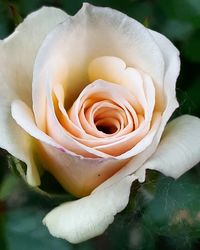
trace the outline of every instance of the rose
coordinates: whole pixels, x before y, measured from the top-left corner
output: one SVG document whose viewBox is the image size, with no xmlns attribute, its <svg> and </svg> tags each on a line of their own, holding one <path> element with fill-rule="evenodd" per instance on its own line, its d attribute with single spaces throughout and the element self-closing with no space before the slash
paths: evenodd
<svg viewBox="0 0 200 250">
<path fill-rule="evenodd" d="M 26 181 L 33 186 L 40 186 L 40 179 L 38 157 L 42 163 L 43 167 L 50 171 L 66 190 L 82 198 L 72 202 L 67 202 L 56 208 L 45 217 L 44 221 L 52 235 L 74 242 L 79 242 L 101 234 L 114 219 L 114 215 L 124 209 L 128 202 L 131 184 L 136 179 L 144 181 L 146 168 L 154 169 L 174 178 L 178 177 L 199 161 L 200 138 L 199 134 L 200 122 L 198 118 L 191 116 L 183 116 L 165 125 L 178 104 L 175 95 L 175 84 L 179 71 L 179 53 L 167 38 L 147 28 L 123 14 L 112 9 L 95 7 L 85 3 L 83 7 L 73 18 L 60 10 L 53 8 L 43 8 L 27 17 L 14 33 L 0 43 L 0 131 L 1 139 L 0 146 L 14 156 L 27 164 Z"/>
</svg>

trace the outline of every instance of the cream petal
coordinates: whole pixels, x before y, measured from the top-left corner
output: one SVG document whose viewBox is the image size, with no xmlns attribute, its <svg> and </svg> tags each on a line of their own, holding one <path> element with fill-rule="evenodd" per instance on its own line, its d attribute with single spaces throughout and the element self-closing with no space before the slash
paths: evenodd
<svg viewBox="0 0 200 250">
<path fill-rule="evenodd" d="M 37 150 L 39 153 L 38 157 L 40 157 L 43 163 L 43 167 L 53 174 L 53 175 L 62 185 L 65 189 L 73 194 L 78 197 L 87 195 L 104 181 L 109 178 L 121 168 L 126 162 L 126 160 L 118 160 L 110 158 L 86 158 L 78 156 L 67 150 L 60 145 L 55 142 L 52 138 L 47 135 L 37 127 L 34 121 L 33 113 L 27 105 L 19 100 L 17 100 L 12 103 L 12 116 L 21 127 L 29 134 L 41 142 L 41 144 L 37 143 Z"/>
<path fill-rule="evenodd" d="M 166 37 L 159 33 L 151 30 L 149 30 L 159 47 L 162 52 L 165 63 L 165 67 L 164 86 L 164 91 L 163 91 L 165 99 L 165 106 L 171 105 L 173 107 L 178 107 L 178 103 L 176 99 L 176 86 L 175 88 L 176 81 L 180 71 L 180 61 L 179 52 L 175 46 Z M 159 99 L 161 98 L 163 97 L 159 97 Z"/>
<path fill-rule="evenodd" d="M 54 104 L 52 98 L 51 92 L 51 88 L 52 87 L 47 84 L 48 89 L 46 89 L 47 102 L 46 109 L 46 117 L 47 121 L 44 122 L 47 124 L 45 131 L 46 130 L 51 137 L 58 143 L 70 151 L 75 153 L 76 154 L 81 155 L 85 157 L 93 157 L 91 158 L 98 157 L 103 157 L 107 158 L 111 156 L 109 155 L 104 153 L 96 150 L 92 148 L 80 143 L 72 137 L 69 132 L 65 130 L 59 122 L 58 118 L 56 117 Z M 78 114 L 78 109 L 76 113 L 74 114 Z"/>
<path fill-rule="evenodd" d="M 147 74 L 136 69 L 132 67 L 127 67 L 124 61 L 119 58 L 110 56 L 102 56 L 104 57 L 99 57 L 94 59 L 89 65 L 88 70 L 89 78 L 90 82 L 97 81 L 95 80 L 101 79 L 108 82 L 120 84 L 120 85 L 125 87 L 128 88 L 137 99 L 137 100 L 144 108 L 146 105 L 146 97 L 144 94 L 143 77 L 147 78 Z M 149 84 L 149 79 L 148 81 L 148 86 Z M 152 83 L 150 83 L 151 87 Z"/>
<path fill-rule="evenodd" d="M 81 138 L 86 135 L 85 131 L 84 131 L 79 127 L 74 124 L 69 118 L 68 114 L 64 106 L 64 91 L 62 85 L 58 84 L 54 86 L 54 92 L 53 94 L 55 95 L 54 106 L 56 117 L 57 117 L 59 122 L 70 134 L 73 138 Z"/>
<path fill-rule="evenodd" d="M 89 78 L 90 82 L 92 82 L 99 79 L 109 82 L 116 83 L 120 84 L 122 76 L 123 73 L 126 67 L 126 65 L 124 61 L 119 58 L 115 57 L 107 56 L 103 56 L 105 57 L 99 57 L 94 59 L 89 65 L 88 70 Z"/>
<path fill-rule="evenodd" d="M 105 138 L 105 140 L 102 139 L 100 145 L 103 141 L 106 144 L 95 147 L 94 148 L 95 142 L 88 143 L 84 144 L 78 142 L 83 142 L 83 140 L 73 140 L 63 128 L 59 123 L 56 117 L 54 112 L 54 108 L 52 104 L 51 97 L 48 96 L 47 114 L 48 134 L 53 138 L 60 144 L 69 150 L 82 155 L 86 157 L 91 157 L 90 153 L 97 156 L 112 157 L 114 152 L 116 151 L 116 159 L 126 159 L 131 157 L 137 154 L 145 149 L 151 142 L 153 137 L 156 132 L 155 127 L 159 124 L 160 117 L 159 113 L 155 113 L 153 121 L 152 118 L 152 113 L 154 108 L 155 96 L 155 91 L 151 79 L 144 75 L 144 79 L 145 93 L 147 100 L 148 105 L 145 111 L 145 120 L 141 126 L 127 136 L 124 136 L 119 139 L 115 138 L 111 139 Z M 100 80 L 97 80 L 91 84 L 86 87 L 81 93 L 72 107 L 70 111 L 70 117 L 74 123 L 78 126 L 82 128 L 80 121 L 78 116 L 80 107 L 81 107 L 86 99 L 91 96 L 94 97 L 97 92 L 98 94 L 98 98 L 102 97 L 111 99 L 119 105 L 123 105 L 128 106 L 128 102 L 125 100 L 126 98 L 139 113 L 141 108 L 140 106 L 132 95 L 125 89 L 120 86 Z M 144 135 L 149 131 L 150 125 L 155 128 L 144 138 L 143 139 Z M 141 140 L 134 148 L 133 146 L 140 140 Z M 134 111 L 129 110 L 133 116 Z M 93 147 L 89 147 L 85 145 L 93 145 Z M 119 95 L 120 92 L 123 96 Z M 125 154 L 124 151 L 128 151 Z M 156 125 L 153 124 L 155 121 Z M 48 93 L 51 91 L 49 89 Z M 121 98 L 124 97 L 125 99 Z"/>
<path fill-rule="evenodd" d="M 47 125 L 46 130 L 48 135 L 59 144 L 63 146 L 62 147 L 66 148 L 68 151 L 73 152 L 78 155 L 81 155 L 87 157 L 93 157 L 93 154 L 90 154 L 89 149 L 88 152 L 86 147 L 86 149 L 75 140 L 73 138 L 61 125 L 55 115 L 54 110 L 52 107 L 47 106 L 46 115 L 47 113 Z"/>
<path fill-rule="evenodd" d="M 158 130 L 161 123 L 161 115 L 158 111 L 158 113 L 155 112 L 152 118 L 152 123 L 151 128 L 150 128 L 148 133 L 132 148 L 123 154 L 118 157 L 118 159 L 125 159 L 136 155 L 141 153 L 142 151 L 146 152 L 145 151 L 153 142 L 155 136 Z"/>
<path fill-rule="evenodd" d="M 144 74 L 143 76 L 144 80 L 143 85 L 144 83 L 144 92 L 146 97 L 146 101 L 148 104 L 145 111 L 145 120 L 143 123 L 144 126 L 141 126 L 137 129 L 125 137 L 113 142 L 111 139 L 109 143 L 94 148 L 100 150 L 108 154 L 111 154 L 111 150 L 112 151 L 116 152 L 116 156 L 118 154 L 117 158 L 119 159 L 123 159 L 128 158 L 134 156 L 147 148 L 152 141 L 154 136 L 157 132 L 155 128 L 158 128 L 158 124 L 160 123 L 161 117 L 159 111 L 157 114 L 156 111 L 153 118 L 153 114 L 155 99 L 155 91 L 151 78 Z M 144 137 L 145 134 L 149 131 L 150 125 L 151 123 L 154 128 L 148 135 Z M 124 149 L 125 153 L 121 152 L 122 149 Z M 152 124 L 156 121 L 156 125 Z M 136 144 L 135 147 L 134 146 L 133 148 L 134 144 Z M 153 133 L 151 132 L 154 131 Z"/>
<path fill-rule="evenodd" d="M 137 178 L 133 175 L 124 178 L 114 185 L 102 190 L 98 192 L 94 192 L 89 196 L 83 198 L 76 201 L 64 203 L 47 214 L 43 221 L 43 222 L 48 228 L 51 234 L 56 237 L 64 239 L 72 243 L 79 243 L 86 240 L 99 235 L 103 233 L 108 226 L 113 222 L 114 216 L 125 208 L 127 204 L 129 199 L 130 189 L 132 182 Z"/>
<path fill-rule="evenodd" d="M 45 163 L 45 167 L 58 181 L 67 191 L 71 193 L 77 197 L 82 197 L 88 195 L 97 187 L 106 180 L 110 178 L 114 174 L 126 164 L 127 160 L 118 160 L 111 158 L 87 158 L 74 156 L 68 153 L 58 150 L 48 145 L 43 145 L 42 155 L 42 159 Z"/>
<path fill-rule="evenodd" d="M 146 108 L 144 112 L 145 113 L 145 117 L 144 126 L 142 126 L 133 132 L 131 133 L 121 140 L 119 140 L 116 142 L 105 145 L 105 148 L 111 149 L 111 148 L 117 152 L 122 147 L 126 148 L 125 153 L 121 154 L 118 158 L 118 159 L 122 159 L 134 156 L 139 153 L 146 149 L 150 144 L 152 142 L 153 138 L 156 133 L 157 132 L 155 128 L 158 128 L 158 124 L 160 123 L 161 117 L 159 112 L 154 112 L 154 116 L 153 114 L 155 102 L 155 89 L 152 80 L 148 75 L 144 74 L 143 75 L 143 86 L 147 104 Z M 149 131 L 150 125 L 154 127 L 154 129 L 148 134 L 144 137 L 145 134 Z M 134 140 L 136 144 L 135 147 L 131 147 L 131 142 L 133 146 L 134 142 Z M 95 147 L 99 149 L 104 147 L 101 146 L 99 147 Z M 152 124 L 156 121 L 156 125 Z M 110 152 L 104 151 L 105 153 L 109 153 Z M 118 149 L 114 147 L 118 146 Z M 153 133 L 151 132 L 154 131 Z"/>
<path fill-rule="evenodd" d="M 66 92 L 66 97 L 65 101 L 68 109 L 72 104 L 78 95 L 89 81 L 88 74 L 88 67 L 91 61 L 95 58 L 107 55 L 120 58 L 130 67 L 137 67 L 151 76 L 156 86 L 156 92 L 163 87 L 164 67 L 164 61 L 159 48 L 147 29 L 142 25 L 133 19 L 117 11 L 107 8 L 96 7 L 84 3 L 83 7 L 75 16 L 68 19 L 48 35 L 37 57 L 33 77 L 33 104 L 36 121 L 41 129 L 45 129 L 45 97 L 44 99 L 46 77 L 50 77 L 51 85 L 59 83 L 63 84 Z"/>
<path fill-rule="evenodd" d="M 167 125 L 160 143 L 155 153 L 144 165 L 141 169 L 150 169 L 157 170 L 166 175 L 175 178 L 177 178 L 194 166 L 200 161 L 200 119 L 196 117 L 188 115 L 184 115 L 177 118 L 172 121 Z"/>
<path fill-rule="evenodd" d="M 146 96 L 145 97 L 143 82 L 142 73 L 135 69 L 130 67 L 128 67 L 123 73 L 121 80 L 121 85 L 124 86 L 130 90 L 136 97 L 139 103 L 143 106 L 145 110 L 147 109 L 147 105 Z"/>
<path fill-rule="evenodd" d="M 33 66 L 37 52 L 47 34 L 59 24 L 67 18 L 67 14 L 61 10 L 51 7 L 44 7 L 39 10 L 30 14 L 25 19 L 16 29 L 10 36 L 5 39 L 0 41 L 0 54 L 1 58 L 0 65 L 0 72 L 4 80 L 9 85 L 10 91 L 12 90 L 17 97 L 25 102 L 30 105 L 32 104 L 32 98 L 31 94 L 32 88 L 32 82 Z"/>
<path fill-rule="evenodd" d="M 12 102 L 11 107 L 11 111 L 13 119 L 15 120 L 18 125 L 24 129 L 28 134 L 37 139 L 48 144 L 65 152 L 66 150 L 61 146 L 55 142 L 52 138 L 47 135 L 36 126 L 34 119 L 33 113 L 31 109 L 25 103 L 20 100 L 16 100 Z"/>
<path fill-rule="evenodd" d="M 50 92 L 51 92 L 51 89 L 48 89 L 47 94 L 47 112 L 46 110 L 47 118 L 47 133 L 55 140 L 61 145 L 71 151 L 82 155 L 86 157 L 113 157 L 110 151 L 108 152 L 101 151 L 94 147 L 89 147 L 86 145 L 93 145 L 86 143 L 85 145 L 81 143 L 81 140 L 74 140 L 68 132 L 64 130 L 56 116 L 54 111 L 54 107 Z M 72 107 L 69 115 L 73 122 L 78 126 L 82 128 L 78 116 L 80 108 L 86 99 L 90 96 L 92 96 L 98 93 L 98 97 L 102 96 L 110 99 L 117 100 L 118 105 L 127 105 L 126 102 L 128 101 L 124 101 L 119 92 L 123 94 L 136 109 L 139 113 L 141 108 L 140 106 L 132 95 L 130 95 L 128 91 L 120 86 L 100 80 L 98 80 L 91 84 L 86 87 L 81 93 Z M 132 133 L 132 137 L 129 136 L 128 137 L 130 142 L 128 145 L 126 137 L 122 138 L 123 145 L 127 144 L 129 150 L 133 143 L 131 141 L 133 136 L 135 136 L 135 143 L 146 133 L 149 128 L 154 104 L 154 88 L 151 88 L 151 82 L 149 82 L 148 93 L 153 99 L 149 105 L 145 115 L 146 123 L 146 130 L 144 126 L 142 126 Z M 126 159 L 144 150 L 148 145 L 151 142 L 153 134 L 151 133 L 142 142 L 137 145 L 135 149 L 129 151 L 129 152 L 117 157 L 116 159 Z M 114 139 L 116 146 L 120 143 L 120 140 Z M 145 131 L 139 135 L 139 131 L 143 130 Z M 105 142 L 109 139 L 105 138 Z M 142 144 L 144 146 L 142 149 Z M 138 133 L 138 136 L 135 134 Z M 133 111 L 130 112 L 133 113 Z"/>
<path fill-rule="evenodd" d="M 22 99 L 29 105 L 31 105 L 31 88 L 33 64 L 38 49 L 47 33 L 59 23 L 66 19 L 66 14 L 62 11 L 58 9 L 45 7 L 31 14 L 16 28 L 15 32 L 5 39 L 0 42 L 0 115 L 0 132 L 1 138 L 0 143 L 0 147 L 7 150 L 11 154 L 23 161 L 27 164 L 27 180 L 29 184 L 34 186 L 40 184 L 40 180 L 38 172 L 33 159 L 32 139 L 15 123 L 11 116 L 10 108 L 11 102 L 15 99 Z"/>
</svg>

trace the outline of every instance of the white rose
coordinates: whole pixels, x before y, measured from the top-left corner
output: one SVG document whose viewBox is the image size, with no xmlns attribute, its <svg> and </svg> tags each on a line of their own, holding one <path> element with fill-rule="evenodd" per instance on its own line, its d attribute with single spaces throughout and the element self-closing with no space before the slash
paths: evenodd
<svg viewBox="0 0 200 250">
<path fill-rule="evenodd" d="M 176 179 L 200 160 L 200 120 L 192 116 L 183 116 L 174 120 L 165 127 L 168 120 L 178 105 L 175 93 L 175 85 L 179 70 L 179 52 L 166 37 L 145 27 L 133 19 L 117 11 L 107 8 L 98 8 L 85 3 L 81 9 L 73 18 L 57 8 L 44 8 L 28 16 L 12 35 L 0 42 L 0 147 L 27 164 L 26 181 L 32 186 L 40 186 L 40 176 L 36 156 L 43 160 L 43 165 L 61 184 L 65 189 L 78 197 L 84 197 L 72 202 L 67 202 L 56 208 L 45 217 L 44 222 L 52 235 L 62 238 L 74 243 L 83 241 L 102 233 L 114 219 L 114 215 L 124 209 L 128 202 L 131 184 L 136 179 L 144 181 L 146 168 L 157 170 Z"/>
</svg>

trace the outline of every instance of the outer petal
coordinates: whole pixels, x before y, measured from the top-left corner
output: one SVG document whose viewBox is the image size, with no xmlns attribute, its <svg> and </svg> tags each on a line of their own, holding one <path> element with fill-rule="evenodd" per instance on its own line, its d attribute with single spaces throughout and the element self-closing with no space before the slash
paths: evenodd
<svg viewBox="0 0 200 250">
<path fill-rule="evenodd" d="M 176 81 L 180 71 L 180 63 L 179 52 L 175 46 L 171 43 L 171 41 L 161 34 L 157 32 L 150 30 L 149 30 L 159 47 L 162 52 L 165 63 L 165 67 L 164 86 L 164 94 L 166 106 L 171 107 L 170 109 L 175 109 L 178 105 L 178 103 L 176 99 L 176 86 L 175 88 Z"/>
<path fill-rule="evenodd" d="M 24 101 L 29 105 L 31 105 L 32 74 L 35 57 L 38 49 L 47 33 L 59 23 L 65 20 L 67 16 L 63 11 L 53 8 L 43 8 L 40 10 L 33 13 L 26 18 L 23 23 L 19 25 L 13 34 L 4 40 L 0 41 L 0 115 L 0 134 L 1 138 L 0 143 L 0 147 L 5 149 L 10 153 L 19 159 L 27 163 L 28 168 L 27 173 L 27 180 L 30 185 L 38 185 L 40 181 L 36 166 L 34 166 L 32 147 L 31 142 L 32 142 L 31 137 L 26 134 L 22 129 L 18 127 L 12 118 L 10 112 L 10 104 L 15 99 L 20 99 Z"/>
<path fill-rule="evenodd" d="M 65 189 L 73 194 L 78 197 L 88 195 L 94 188 L 98 186 L 107 179 L 120 169 L 126 162 L 122 160 L 120 161 L 110 158 L 105 159 L 99 158 L 85 158 L 72 154 L 64 148 L 55 142 L 52 138 L 47 135 L 36 126 L 34 120 L 33 114 L 29 107 L 21 101 L 17 100 L 12 103 L 12 116 L 16 121 L 25 131 L 38 140 L 43 143 L 37 145 L 40 149 L 39 151 L 40 155 L 38 156 L 43 164 L 43 167 L 50 171 L 53 175 L 60 183 Z"/>
<path fill-rule="evenodd" d="M 200 161 L 200 119 L 196 117 L 188 115 L 184 115 L 174 120 L 168 124 L 163 134 L 163 136 L 155 154 L 145 163 L 140 171 L 144 171 L 146 169 L 150 169 L 157 170 L 168 176 L 175 178 L 177 178 L 194 166 Z"/>
<path fill-rule="evenodd" d="M 96 236 L 102 234 L 109 225 L 113 222 L 115 214 L 121 211 L 125 208 L 127 204 L 129 199 L 130 189 L 132 183 L 137 177 L 133 175 L 124 178 L 116 184 L 98 192 L 94 192 L 89 196 L 83 198 L 76 201 L 70 202 L 65 203 L 51 211 L 44 219 L 43 222 L 48 228 L 51 234 L 56 237 L 65 239 L 72 243 L 78 243 L 80 242 Z"/>
</svg>

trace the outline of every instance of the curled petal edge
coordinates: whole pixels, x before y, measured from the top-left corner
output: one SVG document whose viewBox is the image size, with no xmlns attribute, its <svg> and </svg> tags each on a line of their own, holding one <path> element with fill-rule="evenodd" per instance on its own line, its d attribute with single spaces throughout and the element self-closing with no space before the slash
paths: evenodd
<svg viewBox="0 0 200 250">
<path fill-rule="evenodd" d="M 124 209 L 127 205 L 129 200 L 130 188 L 133 181 L 137 179 L 137 176 L 131 175 L 127 176 L 117 183 L 100 191 L 94 191 L 88 196 L 78 200 L 64 203 L 51 211 L 47 214 L 43 221 L 44 225 L 46 225 L 50 233 L 55 237 L 61 238 L 66 240 L 72 243 L 79 243 L 86 240 L 99 235 L 103 233 L 106 229 L 113 221 L 115 215 Z"/>
<path fill-rule="evenodd" d="M 143 178 L 139 178 L 139 181 L 143 182 L 145 179 L 144 177 L 146 169 L 156 170 L 166 175 L 174 178 L 178 178 L 197 164 L 200 160 L 200 119 L 194 116 L 188 115 L 184 115 L 179 117 L 168 123 L 164 131 L 162 138 L 158 147 L 156 151 L 146 163 L 136 173 Z"/>
</svg>

